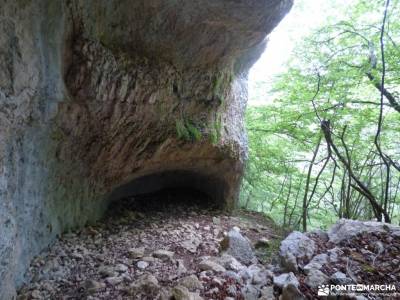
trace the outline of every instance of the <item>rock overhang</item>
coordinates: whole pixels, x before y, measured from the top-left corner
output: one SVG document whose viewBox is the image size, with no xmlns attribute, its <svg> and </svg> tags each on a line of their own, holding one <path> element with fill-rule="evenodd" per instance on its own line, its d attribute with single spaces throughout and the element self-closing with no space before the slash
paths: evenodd
<svg viewBox="0 0 400 300">
<path fill-rule="evenodd" d="M 143 1 L 77 1 L 70 5 L 73 27 L 65 53 L 65 81 L 71 101 L 65 104 L 66 110 L 60 112 L 62 122 L 58 123 L 63 132 L 73 132 L 70 123 L 77 127 L 88 126 L 85 131 L 69 141 L 100 139 L 105 149 L 90 149 L 81 160 L 86 163 L 92 177 L 102 177 L 108 192 L 144 174 L 159 174 L 167 170 L 187 171 L 205 178 L 209 176 L 224 185 L 223 202 L 226 207 L 234 208 L 247 151 L 247 143 L 243 125 L 243 115 L 247 99 L 247 71 L 264 49 L 266 36 L 276 25 L 292 5 L 292 0 L 269 0 L 263 1 L 247 0 L 225 1 L 163 1 L 159 0 Z M 128 136 L 120 130 L 127 132 L 134 130 L 142 132 Z M 120 121 L 128 123 L 128 127 L 117 128 Z M 111 141 L 105 132 L 110 133 L 110 128 L 114 137 Z M 129 144 L 133 148 L 128 150 L 121 143 Z M 70 117 L 71 110 L 75 112 L 73 121 Z M 114 153 L 116 147 L 121 153 Z M 134 135 L 136 142 L 130 140 Z"/>
<path fill-rule="evenodd" d="M 293 0 L 231 0 L 227 1 L 201 0 L 187 1 L 183 0 L 169 1 L 158 0 L 140 1 L 123 0 L 118 2 L 103 0 L 99 1 L 75 1 L 79 11 L 74 14 L 82 19 L 81 23 L 86 33 L 94 39 L 100 41 L 109 48 L 128 53 L 138 53 L 155 60 L 162 59 L 182 68 L 208 68 L 216 66 L 224 66 L 238 62 L 254 55 L 253 51 L 260 53 L 259 45 L 264 43 L 266 37 L 279 22 L 291 7 Z"/>
<path fill-rule="evenodd" d="M 31 258 L 50 243 L 61 232 L 82 226 L 101 217 L 110 201 L 110 193 L 141 178 L 172 172 L 179 178 L 203 182 L 198 188 L 221 195 L 215 198 L 229 208 L 235 205 L 247 151 L 243 120 L 247 97 L 247 70 L 262 52 L 266 36 L 290 8 L 292 0 L 152 0 L 92 1 L 76 0 L 10 1 L 0 0 L 0 61 L 6 65 L 0 71 L 0 124 L 0 194 L 0 217 L 5 220 L 0 238 L 0 298 L 10 298 L 16 286 L 23 282 L 23 274 Z"/>
</svg>

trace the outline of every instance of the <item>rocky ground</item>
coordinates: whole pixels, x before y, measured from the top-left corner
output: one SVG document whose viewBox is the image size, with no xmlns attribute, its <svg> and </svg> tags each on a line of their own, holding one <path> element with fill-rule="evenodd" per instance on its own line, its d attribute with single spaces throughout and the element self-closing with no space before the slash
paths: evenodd
<svg viewBox="0 0 400 300">
<path fill-rule="evenodd" d="M 187 300 L 212 299 L 232 300 L 275 299 L 287 300 L 320 299 L 317 292 L 320 287 L 342 284 L 393 284 L 396 290 L 389 293 L 378 294 L 377 292 L 351 293 L 339 296 L 331 295 L 322 299 L 400 299 L 400 273 L 400 228 L 376 222 L 364 222 L 341 220 L 327 232 L 319 231 L 308 233 L 293 232 L 282 241 L 282 231 L 261 214 L 241 211 L 229 215 L 213 208 L 203 195 L 187 191 L 170 190 L 154 194 L 120 201 L 110 209 L 108 216 L 96 225 L 87 227 L 80 231 L 65 234 L 41 256 L 33 260 L 26 277 L 31 280 L 19 290 L 19 299 L 164 299 Z"/>
<path fill-rule="evenodd" d="M 273 223 L 256 213 L 240 212 L 230 215 L 209 207 L 209 203 L 204 203 L 204 195 L 172 191 L 149 195 L 135 199 L 127 199 L 117 203 L 102 222 L 79 231 L 65 234 L 49 249 L 43 255 L 33 260 L 27 276 L 32 278 L 29 284 L 22 287 L 19 292 L 19 299 L 170 299 L 172 295 L 177 299 L 241 299 L 265 295 L 264 299 L 269 299 L 272 292 L 272 273 L 265 266 L 271 262 L 265 245 L 273 245 L 280 237 L 273 228 Z M 230 230 L 233 241 L 239 240 L 234 246 L 233 255 L 240 257 L 241 262 L 228 254 L 220 255 L 221 242 Z M 249 245 L 258 243 L 258 259 Z M 225 239 L 223 247 L 230 253 L 230 242 Z"/>
<path fill-rule="evenodd" d="M 341 285 L 391 285 L 391 290 L 340 291 L 335 289 L 330 291 L 330 299 L 400 299 L 400 227 L 378 222 L 364 222 L 341 219 L 328 232 L 316 231 L 305 234 L 298 232 L 292 232 L 281 244 L 279 253 L 281 262 L 280 275 L 274 277 L 274 284 L 282 286 L 284 295 L 286 287 L 290 286 L 296 297 L 287 299 L 319 299 L 318 294 L 319 288 Z"/>
</svg>

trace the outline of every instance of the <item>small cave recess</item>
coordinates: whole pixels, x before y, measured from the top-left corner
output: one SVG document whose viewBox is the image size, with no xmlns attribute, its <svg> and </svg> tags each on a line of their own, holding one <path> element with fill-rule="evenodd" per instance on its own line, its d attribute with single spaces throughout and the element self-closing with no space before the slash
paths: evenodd
<svg viewBox="0 0 400 300">
<path fill-rule="evenodd" d="M 197 172 L 189 171 L 176 170 L 163 172 L 154 173 L 139 177 L 117 188 L 109 196 L 110 210 L 121 209 L 121 206 L 131 210 L 154 211 L 160 211 L 177 207 L 192 207 L 222 209 L 224 207 L 226 184 L 218 178 L 203 175 Z"/>
</svg>

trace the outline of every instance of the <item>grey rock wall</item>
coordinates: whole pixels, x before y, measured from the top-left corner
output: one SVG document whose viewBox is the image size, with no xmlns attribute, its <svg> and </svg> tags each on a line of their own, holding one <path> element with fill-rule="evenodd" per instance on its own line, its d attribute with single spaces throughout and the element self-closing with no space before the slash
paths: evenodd
<svg viewBox="0 0 400 300">
<path fill-rule="evenodd" d="M 139 186 L 146 191 L 167 185 L 189 185 L 210 193 L 221 206 L 232 209 L 236 200 L 246 153 L 246 141 L 242 119 L 247 97 L 246 86 L 247 70 L 262 52 L 267 35 L 290 8 L 292 0 L 217 0 L 195 1 L 173 0 L 120 1 L 54 0 L 0 0 L 0 299 L 12 299 L 31 258 L 52 242 L 57 235 L 69 229 L 82 226 L 101 217 L 110 200 L 138 191 Z"/>
</svg>

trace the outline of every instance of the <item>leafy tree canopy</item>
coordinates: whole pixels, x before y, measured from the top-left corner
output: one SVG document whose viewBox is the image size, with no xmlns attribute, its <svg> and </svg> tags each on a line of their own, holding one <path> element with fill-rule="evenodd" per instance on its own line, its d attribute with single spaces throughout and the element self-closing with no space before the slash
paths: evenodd
<svg viewBox="0 0 400 300">
<path fill-rule="evenodd" d="M 296 46 L 285 72 L 276 78 L 269 93 L 273 100 L 264 106 L 249 107 L 246 120 L 249 138 L 250 158 L 247 167 L 241 195 L 241 205 L 247 208 L 266 212 L 279 222 L 291 227 L 324 227 L 342 217 L 358 219 L 380 219 L 384 213 L 393 222 L 399 223 L 400 217 L 400 196 L 398 192 L 400 180 L 400 85 L 400 11 L 399 0 L 385 1 L 375 1 L 357 0 L 343 12 L 341 19 L 330 18 Z M 329 124 L 329 131 L 321 130 L 323 124 Z M 268 87 L 259 85 L 261 95 Z M 327 140 L 327 133 L 332 143 Z"/>
</svg>

